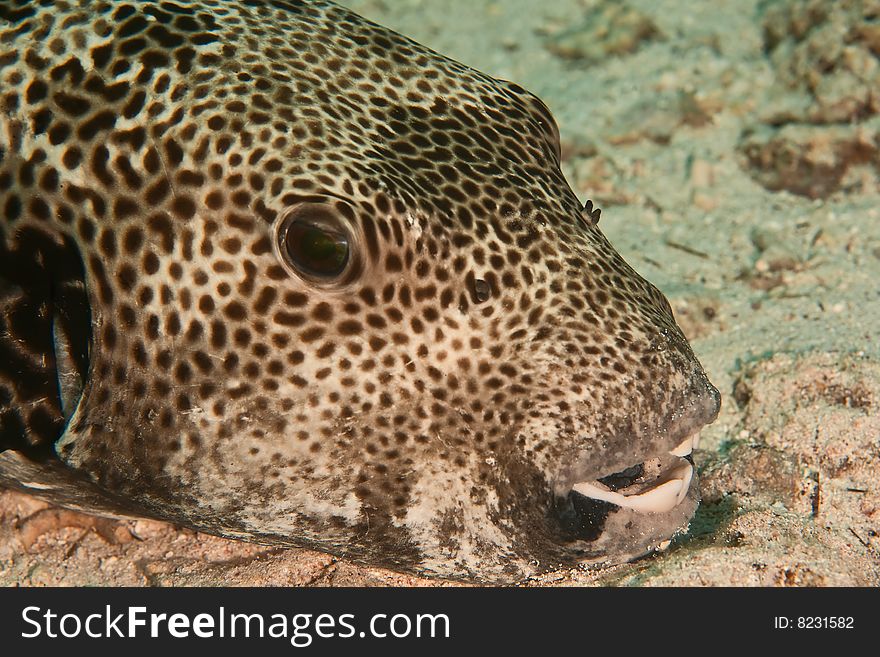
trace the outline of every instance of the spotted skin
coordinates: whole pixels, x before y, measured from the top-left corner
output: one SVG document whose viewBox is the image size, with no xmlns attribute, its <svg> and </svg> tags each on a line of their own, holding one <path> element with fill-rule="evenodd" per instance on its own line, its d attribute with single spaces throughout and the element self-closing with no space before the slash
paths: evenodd
<svg viewBox="0 0 880 657">
<path fill-rule="evenodd" d="M 597 209 L 581 206 L 560 172 L 558 131 L 544 103 L 515 84 L 490 78 L 328 2 L 7 0 L 0 3 L 0 444 L 0 482 L 82 509 L 156 516 L 213 533 L 269 543 L 309 546 L 371 564 L 445 577 L 505 582 L 579 561 L 613 562 L 644 554 L 686 524 L 698 501 L 698 483 L 670 513 L 636 514 L 610 504 L 571 502 L 573 482 L 606 476 L 667 452 L 716 416 L 719 399 L 677 326 L 665 297 L 627 265 L 600 233 Z M 297 274 L 279 244 L 277 227 L 292 210 L 308 202 L 336 212 L 350 232 L 350 265 L 345 276 L 318 282 Z"/>
</svg>

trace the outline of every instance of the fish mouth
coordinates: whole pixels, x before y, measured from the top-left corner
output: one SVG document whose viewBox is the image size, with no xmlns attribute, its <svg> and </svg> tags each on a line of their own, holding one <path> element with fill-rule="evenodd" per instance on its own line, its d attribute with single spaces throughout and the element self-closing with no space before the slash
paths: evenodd
<svg viewBox="0 0 880 657">
<path fill-rule="evenodd" d="M 624 562 L 669 546 L 671 538 L 686 526 L 699 504 L 699 487 L 692 454 L 699 445 L 699 432 L 688 435 L 673 448 L 617 471 L 602 473 L 592 478 L 576 475 L 557 493 L 555 509 L 567 543 L 576 550 L 580 561 Z"/>
<path fill-rule="evenodd" d="M 672 510 L 685 500 L 694 476 L 694 467 L 691 453 L 699 444 L 699 434 L 688 437 L 666 454 L 638 463 L 623 470 L 594 479 L 573 483 L 570 492 L 584 498 L 603 502 L 642 513 L 665 513 Z"/>
<path fill-rule="evenodd" d="M 699 480 L 691 454 L 699 445 L 701 429 L 717 419 L 722 397 L 701 371 L 689 387 L 688 393 L 673 413 L 650 429 L 631 426 L 604 440 L 593 440 L 588 443 L 602 448 L 582 449 L 562 466 L 553 485 L 554 495 L 553 512 L 567 553 L 583 563 L 622 563 L 668 547 L 673 537 L 685 530 L 700 502 Z"/>
</svg>

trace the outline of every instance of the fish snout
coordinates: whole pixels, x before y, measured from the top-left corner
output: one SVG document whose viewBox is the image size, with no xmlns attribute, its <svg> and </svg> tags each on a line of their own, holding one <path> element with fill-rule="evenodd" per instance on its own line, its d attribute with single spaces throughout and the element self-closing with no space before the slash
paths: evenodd
<svg viewBox="0 0 880 657">
<path fill-rule="evenodd" d="M 688 402 L 685 406 L 686 410 L 682 415 L 682 423 L 691 427 L 694 431 L 715 421 L 720 411 L 721 405 L 721 395 L 719 391 L 711 382 L 701 367 L 697 363 L 697 368 L 684 395 Z"/>
<path fill-rule="evenodd" d="M 700 398 L 699 410 L 701 411 L 700 418 L 704 426 L 713 423 L 717 418 L 719 414 L 721 406 L 721 395 L 719 391 L 708 379 L 704 374 L 702 378 L 701 386 L 703 393 Z"/>
<path fill-rule="evenodd" d="M 605 460 L 594 450 L 587 450 L 588 456 L 568 464 L 557 484 L 554 514 L 562 533 L 564 543 L 584 562 L 620 563 L 667 547 L 673 537 L 687 526 L 699 503 L 699 479 L 691 452 L 699 446 L 701 430 L 717 418 L 721 405 L 721 392 L 711 383 L 696 358 L 690 358 L 690 374 L 679 371 L 678 385 L 672 385 L 655 417 L 657 425 L 641 428 L 632 427 L 606 439 Z"/>
</svg>

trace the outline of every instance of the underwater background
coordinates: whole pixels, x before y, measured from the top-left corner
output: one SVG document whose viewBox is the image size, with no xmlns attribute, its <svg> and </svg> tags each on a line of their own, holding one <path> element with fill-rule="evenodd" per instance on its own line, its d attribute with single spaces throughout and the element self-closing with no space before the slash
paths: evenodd
<svg viewBox="0 0 880 657">
<path fill-rule="evenodd" d="M 668 296 L 679 322 L 724 401 L 719 419 L 704 431 L 694 458 L 700 471 L 703 502 L 688 531 L 662 555 L 603 570 L 566 570 L 536 578 L 534 585 L 879 585 L 880 581 L 880 89 L 880 0 L 345 0 L 345 6 L 487 74 L 514 81 L 542 98 L 554 113 L 561 131 L 564 173 L 576 194 L 602 207 L 601 228 L 627 261 Z M 0 490 L 0 585 L 82 584 L 149 585 L 302 585 L 439 584 L 379 569 L 362 567 L 319 553 L 238 543 L 147 520 L 113 521 L 55 509 L 26 496 Z"/>
</svg>

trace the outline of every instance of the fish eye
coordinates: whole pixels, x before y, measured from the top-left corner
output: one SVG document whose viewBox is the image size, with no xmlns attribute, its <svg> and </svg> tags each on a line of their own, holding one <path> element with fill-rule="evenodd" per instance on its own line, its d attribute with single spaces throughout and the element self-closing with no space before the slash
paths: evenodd
<svg viewBox="0 0 880 657">
<path fill-rule="evenodd" d="M 283 240 L 284 251 L 291 264 L 305 274 L 318 277 L 335 277 L 342 273 L 348 260 L 349 246 L 347 235 L 322 221 L 306 217 L 288 224 Z"/>
<path fill-rule="evenodd" d="M 296 205 L 284 212 L 277 223 L 275 233 L 275 250 L 289 271 L 310 282 L 320 284 L 340 283 L 351 269 L 354 243 L 350 221 L 344 215 L 341 202 L 333 203 L 307 202 Z"/>
</svg>

